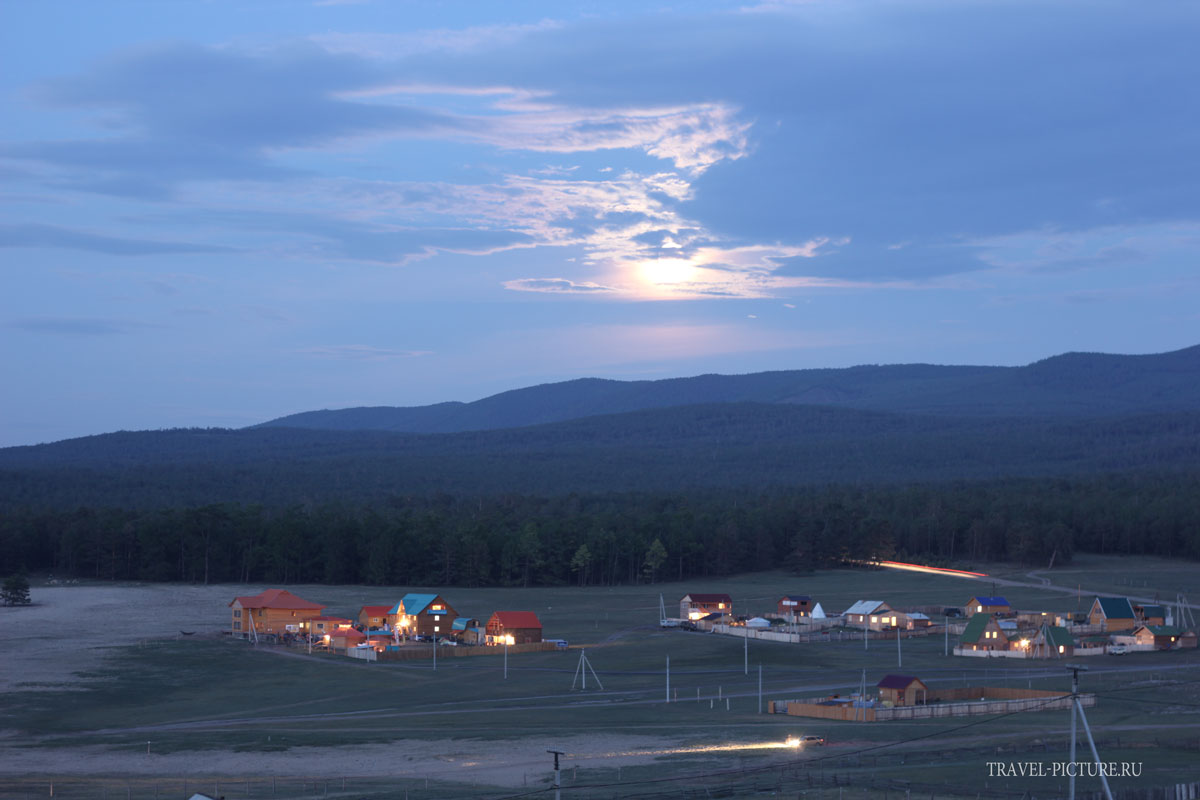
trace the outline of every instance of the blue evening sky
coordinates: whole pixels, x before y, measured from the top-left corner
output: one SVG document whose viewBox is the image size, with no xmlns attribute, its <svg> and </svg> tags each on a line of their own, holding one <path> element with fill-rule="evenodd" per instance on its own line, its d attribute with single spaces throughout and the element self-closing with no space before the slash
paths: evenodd
<svg viewBox="0 0 1200 800">
<path fill-rule="evenodd" d="M 0 0 L 0 447 L 123 429 L 246 425 L 302 410 L 476 399 L 505 389 L 586 376 L 632 379 L 877 363 L 1022 364 L 1069 350 L 1155 353 L 1200 343 L 1200 58 L 1200 12 L 1194 4 L 1120 2 L 489 2 L 393 0 Z"/>
</svg>

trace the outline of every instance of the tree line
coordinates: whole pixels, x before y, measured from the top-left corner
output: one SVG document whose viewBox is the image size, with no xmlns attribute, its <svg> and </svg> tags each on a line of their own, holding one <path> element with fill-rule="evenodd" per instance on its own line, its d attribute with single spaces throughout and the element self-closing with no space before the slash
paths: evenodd
<svg viewBox="0 0 1200 800">
<path fill-rule="evenodd" d="M 79 578 L 155 581 L 500 586 L 616 584 L 709 577 L 785 567 L 799 572 L 857 559 L 896 558 L 943 564 L 1004 560 L 1041 565 L 1069 563 L 1074 552 L 1154 555 L 1200 559 L 1200 473 L 1135 474 L 1112 476 L 884 486 L 835 486 L 546 495 L 521 494 L 392 496 L 381 502 L 319 502 L 272 506 L 230 503 L 149 509 L 84 506 L 68 510 L 10 507 L 0 518 L 0 574 L 27 571 Z"/>
</svg>

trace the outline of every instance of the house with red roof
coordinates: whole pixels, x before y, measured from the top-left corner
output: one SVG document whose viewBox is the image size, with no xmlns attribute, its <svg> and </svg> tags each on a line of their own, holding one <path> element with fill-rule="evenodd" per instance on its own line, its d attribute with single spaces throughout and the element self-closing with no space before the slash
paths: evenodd
<svg viewBox="0 0 1200 800">
<path fill-rule="evenodd" d="M 358 623 L 368 629 L 373 629 L 382 628 L 387 625 L 389 616 L 392 606 L 388 605 L 366 605 L 361 608 L 357 618 Z"/>
<path fill-rule="evenodd" d="M 526 611 L 496 611 L 489 619 L 485 627 L 485 633 L 488 644 L 509 644 L 534 643 L 542 641 L 542 625 L 534 612 Z"/>
<path fill-rule="evenodd" d="M 260 636 L 281 636 L 287 633 L 308 633 L 309 621 L 320 616 L 325 606 L 307 601 L 285 590 L 279 589 L 268 589 L 257 595 L 236 597 L 229 605 L 232 611 L 231 628 L 232 635 L 244 638 L 256 638 Z"/>
</svg>

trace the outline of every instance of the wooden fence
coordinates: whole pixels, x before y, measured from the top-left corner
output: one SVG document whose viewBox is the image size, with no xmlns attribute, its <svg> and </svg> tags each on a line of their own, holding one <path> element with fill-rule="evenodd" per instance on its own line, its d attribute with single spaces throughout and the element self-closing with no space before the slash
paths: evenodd
<svg viewBox="0 0 1200 800">
<path fill-rule="evenodd" d="M 830 705 L 821 704 L 824 698 L 788 701 L 771 701 L 768 705 L 768 713 L 844 721 L 874 721 L 908 720 L 1011 713 L 1016 712 L 1067 709 L 1071 699 L 1060 692 L 1002 687 L 958 687 L 930 691 L 930 704 L 887 708 L 877 704 L 869 707 L 856 707 L 849 703 Z M 1080 698 L 1083 707 L 1095 706 L 1095 695 L 1081 693 Z"/>
</svg>

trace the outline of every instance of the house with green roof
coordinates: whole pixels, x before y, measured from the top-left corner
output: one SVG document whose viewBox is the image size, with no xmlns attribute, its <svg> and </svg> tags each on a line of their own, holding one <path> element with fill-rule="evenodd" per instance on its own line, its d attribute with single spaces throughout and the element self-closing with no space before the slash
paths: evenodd
<svg viewBox="0 0 1200 800">
<path fill-rule="evenodd" d="M 1096 597 L 1089 615 L 1089 623 L 1093 625 L 1100 625 L 1105 632 L 1114 632 L 1134 629 L 1138 624 L 1136 616 L 1128 598 L 1122 597 Z"/>
<path fill-rule="evenodd" d="M 459 615 L 440 594 L 418 593 L 408 593 L 389 611 L 388 618 L 393 627 L 406 636 L 441 637 L 449 635 L 454 621 Z"/>
<path fill-rule="evenodd" d="M 1076 644 L 1069 630 L 1065 627 L 1046 624 L 1032 640 L 1030 653 L 1033 658 L 1058 658 L 1073 657 Z"/>
<path fill-rule="evenodd" d="M 1006 650 L 1010 649 L 1010 639 L 993 615 L 988 612 L 971 616 L 960 639 L 960 647 L 976 651 L 987 651 Z"/>
<path fill-rule="evenodd" d="M 1134 630 L 1133 635 L 1138 645 L 1151 645 L 1158 649 L 1171 649 L 1179 646 L 1180 639 L 1185 631 L 1175 626 L 1159 625 L 1142 625 Z"/>
<path fill-rule="evenodd" d="M 1162 605 L 1134 604 L 1133 609 L 1137 618 L 1139 623 L 1143 625 L 1166 625 L 1166 610 Z"/>
</svg>

